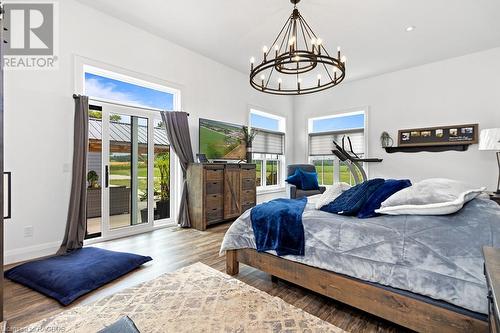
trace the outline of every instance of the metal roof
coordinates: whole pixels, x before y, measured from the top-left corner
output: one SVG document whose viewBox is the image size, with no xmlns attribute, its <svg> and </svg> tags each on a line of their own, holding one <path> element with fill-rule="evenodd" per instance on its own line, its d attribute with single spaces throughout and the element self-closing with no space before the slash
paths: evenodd
<svg viewBox="0 0 500 333">
<path fill-rule="evenodd" d="M 131 125 L 129 124 L 117 122 L 110 122 L 110 140 L 114 142 L 124 142 L 131 143 Z M 89 121 L 89 140 L 102 140 L 102 121 L 99 119 L 90 118 Z M 154 144 L 157 145 L 165 146 L 169 145 L 168 140 L 165 129 L 160 127 L 154 127 Z M 147 144 L 147 127 L 139 125 L 138 128 L 138 138 L 139 144 Z"/>
</svg>

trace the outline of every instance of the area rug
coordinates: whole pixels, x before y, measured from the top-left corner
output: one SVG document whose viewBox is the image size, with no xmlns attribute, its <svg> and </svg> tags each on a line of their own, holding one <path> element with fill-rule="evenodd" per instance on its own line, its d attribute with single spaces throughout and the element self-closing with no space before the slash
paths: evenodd
<svg viewBox="0 0 500 333">
<path fill-rule="evenodd" d="M 131 318 L 142 333 L 149 332 L 333 332 L 338 333 L 346 332 L 281 300 L 229 276 L 200 263 L 192 265 L 114 294 L 92 304 L 77 306 L 51 318 L 33 324 L 23 330 L 27 332 L 96 332 L 127 315 Z"/>
</svg>

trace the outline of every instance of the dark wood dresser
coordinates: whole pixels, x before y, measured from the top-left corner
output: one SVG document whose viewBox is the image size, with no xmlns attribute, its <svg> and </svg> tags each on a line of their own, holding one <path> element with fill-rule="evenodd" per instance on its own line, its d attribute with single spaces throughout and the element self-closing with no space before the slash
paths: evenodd
<svg viewBox="0 0 500 333">
<path fill-rule="evenodd" d="M 193 227 L 199 230 L 206 230 L 207 226 L 237 218 L 246 210 L 256 205 L 256 168 L 255 164 L 236 164 L 194 163 L 189 166 L 187 175 L 190 219 Z"/>
<path fill-rule="evenodd" d="M 500 249 L 489 247 L 483 247 L 483 251 L 485 263 L 484 269 L 487 283 L 488 293 L 489 324 L 490 332 L 495 333 L 500 333 L 500 320 L 499 322 L 500 314 L 499 310 L 500 292 Z"/>
</svg>

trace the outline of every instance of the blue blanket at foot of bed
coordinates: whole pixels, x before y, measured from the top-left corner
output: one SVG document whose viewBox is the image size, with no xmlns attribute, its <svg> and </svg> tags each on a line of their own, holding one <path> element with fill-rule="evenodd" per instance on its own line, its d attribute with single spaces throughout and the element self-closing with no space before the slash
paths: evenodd
<svg viewBox="0 0 500 333">
<path fill-rule="evenodd" d="M 251 220 L 255 238 L 257 251 L 262 252 L 273 250 L 280 256 L 287 255 L 296 255 L 303 256 L 305 244 L 304 231 L 302 220 L 302 214 L 308 199 L 304 197 L 299 199 L 277 199 L 258 205 L 251 210 Z"/>
</svg>

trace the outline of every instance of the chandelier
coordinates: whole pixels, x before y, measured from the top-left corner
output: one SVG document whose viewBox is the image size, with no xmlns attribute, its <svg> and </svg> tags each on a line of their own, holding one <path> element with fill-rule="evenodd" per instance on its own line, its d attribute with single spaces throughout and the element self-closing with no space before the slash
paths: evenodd
<svg viewBox="0 0 500 333">
<path fill-rule="evenodd" d="M 345 79 L 345 56 L 341 56 L 340 46 L 337 50 L 336 58 L 331 56 L 323 45 L 323 40 L 314 33 L 297 8 L 298 0 L 290 0 L 294 7 L 292 14 L 287 19 L 279 34 L 269 48 L 265 45 L 262 50 L 263 54 L 262 62 L 256 65 L 254 56 L 250 60 L 251 66 L 250 83 L 253 88 L 265 93 L 280 95 L 302 95 L 321 91 L 336 86 Z"/>
</svg>

